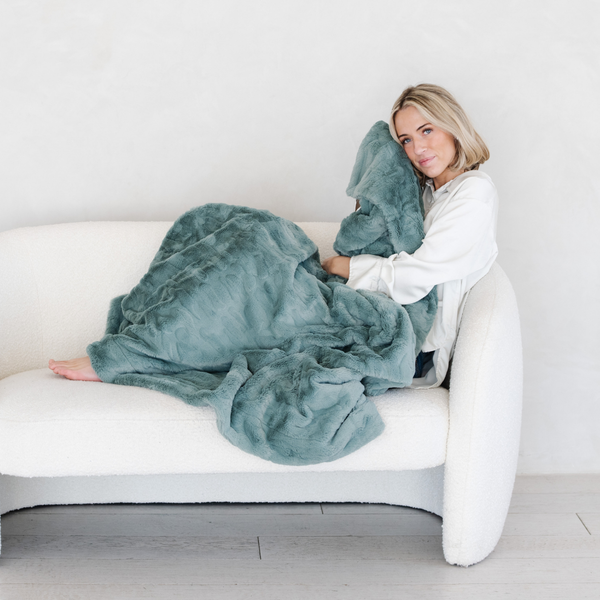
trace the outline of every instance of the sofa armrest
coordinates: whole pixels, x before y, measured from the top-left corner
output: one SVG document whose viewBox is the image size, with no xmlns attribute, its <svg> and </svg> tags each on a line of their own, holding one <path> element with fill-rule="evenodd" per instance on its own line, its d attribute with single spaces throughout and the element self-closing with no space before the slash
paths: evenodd
<svg viewBox="0 0 600 600">
<path fill-rule="evenodd" d="M 522 350 L 519 317 L 515 295 L 507 276 L 495 263 L 489 273 L 472 288 L 464 310 L 456 345 L 450 382 L 449 425 L 444 491 L 444 552 L 448 563 L 466 566 L 481 561 L 494 549 L 501 535 L 510 503 L 517 466 L 520 437 L 522 402 Z"/>
</svg>

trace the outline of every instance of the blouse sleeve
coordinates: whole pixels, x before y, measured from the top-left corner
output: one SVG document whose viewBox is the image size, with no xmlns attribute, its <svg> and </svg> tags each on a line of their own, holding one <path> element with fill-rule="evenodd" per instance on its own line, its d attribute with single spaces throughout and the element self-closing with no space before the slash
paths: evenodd
<svg viewBox="0 0 600 600">
<path fill-rule="evenodd" d="M 420 247 L 412 255 L 402 251 L 387 258 L 369 255 L 361 255 L 350 258 L 350 277 L 347 284 L 355 289 L 366 289 L 383 292 L 400 304 L 410 304 L 423 298 L 435 285 L 463 278 L 484 267 L 496 250 L 495 231 L 497 200 L 495 188 L 489 180 L 473 177 L 465 179 L 435 217 Z"/>
</svg>

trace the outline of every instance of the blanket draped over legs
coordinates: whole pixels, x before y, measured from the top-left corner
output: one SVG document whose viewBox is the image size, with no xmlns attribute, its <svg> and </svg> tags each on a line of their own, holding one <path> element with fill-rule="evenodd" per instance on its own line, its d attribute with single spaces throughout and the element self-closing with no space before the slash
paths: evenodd
<svg viewBox="0 0 600 600">
<path fill-rule="evenodd" d="M 220 432 L 239 448 L 273 462 L 292 465 L 303 465 L 335 460 L 363 446 L 380 434 L 384 426 L 372 402 L 365 396 L 381 394 L 390 387 L 406 387 L 413 378 L 415 356 L 435 316 L 436 302 L 434 294 L 406 309 L 383 294 L 348 288 L 340 277 L 330 276 L 322 269 L 316 245 L 293 223 L 263 210 L 220 204 L 207 204 L 191 210 L 178 219 L 167 234 L 146 275 L 130 293 L 112 300 L 105 337 L 87 348 L 94 369 L 103 382 L 146 387 L 173 395 L 194 406 L 209 405 L 215 409 Z M 389 226 L 378 212 L 378 202 L 370 203 L 371 215 L 359 223 L 363 238 L 371 222 L 373 240 L 379 240 Z M 422 230 L 410 231 L 417 248 L 423 236 Z M 390 142 L 377 130 L 378 149 Z M 352 240 L 353 218 L 342 228 Z M 409 215 L 410 211 L 396 210 L 396 219 Z M 419 196 L 410 198 L 411 205 L 419 209 Z M 388 255 L 395 251 L 391 240 Z"/>
</svg>

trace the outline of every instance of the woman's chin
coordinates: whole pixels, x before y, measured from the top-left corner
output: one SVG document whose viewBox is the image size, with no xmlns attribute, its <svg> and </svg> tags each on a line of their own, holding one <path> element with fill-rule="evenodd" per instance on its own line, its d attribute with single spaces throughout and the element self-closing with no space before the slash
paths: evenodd
<svg viewBox="0 0 600 600">
<path fill-rule="evenodd" d="M 443 171 L 443 169 L 438 169 L 434 164 L 429 163 L 425 165 L 421 165 L 417 163 L 418 164 L 414 164 L 415 168 L 426 176 L 427 178 L 432 179 L 440 175 Z"/>
</svg>

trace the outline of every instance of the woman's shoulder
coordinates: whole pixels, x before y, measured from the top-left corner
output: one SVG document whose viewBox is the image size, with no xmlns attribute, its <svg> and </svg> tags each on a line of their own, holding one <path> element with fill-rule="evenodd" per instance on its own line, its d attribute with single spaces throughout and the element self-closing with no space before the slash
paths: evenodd
<svg viewBox="0 0 600 600">
<path fill-rule="evenodd" d="M 497 190 L 491 178 L 487 173 L 477 170 L 471 170 L 459 175 L 450 183 L 453 183 L 451 192 L 454 197 L 467 197 L 484 201 L 492 201 L 497 200 Z"/>
<path fill-rule="evenodd" d="M 467 171 L 457 176 L 454 181 L 463 186 L 472 187 L 470 186 L 484 188 L 486 187 L 495 189 L 495 186 L 490 176 L 486 173 L 480 170 L 470 170 L 472 171 Z"/>
</svg>

